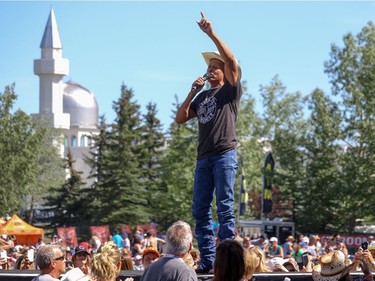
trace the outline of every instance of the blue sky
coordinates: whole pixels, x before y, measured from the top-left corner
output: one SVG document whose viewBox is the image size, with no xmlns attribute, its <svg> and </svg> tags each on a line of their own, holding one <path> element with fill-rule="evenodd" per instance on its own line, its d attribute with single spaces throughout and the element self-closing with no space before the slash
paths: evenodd
<svg viewBox="0 0 375 281">
<path fill-rule="evenodd" d="M 157 103 L 158 115 L 166 130 L 172 121 L 172 111 L 176 94 L 181 103 L 196 78 L 206 72 L 206 66 L 200 52 L 216 49 L 214 45 L 205 34 L 201 32 L 196 23 L 200 18 L 200 10 L 213 24 L 214 30 L 230 47 L 240 62 L 243 75 L 242 79 L 247 81 L 248 90 L 260 106 L 259 86 L 268 84 L 275 75 L 279 76 L 289 92 L 301 91 L 303 95 L 309 95 L 317 86 L 329 94 L 330 86 L 322 64 L 329 59 L 331 43 L 343 46 L 342 37 L 349 32 L 356 34 L 375 17 L 375 2 L 345 1 L 180 1 L 96 1 L 68 2 L 62 1 L 22 2 L 0 1 L 0 92 L 4 91 L 5 86 L 15 82 L 18 99 L 15 108 L 20 108 L 29 114 L 39 112 L 39 79 L 33 72 L 33 60 L 41 57 L 39 46 L 50 11 L 53 6 L 63 47 L 63 57 L 70 61 L 70 74 L 66 80 L 72 79 L 93 92 L 99 104 L 99 114 L 104 114 L 109 122 L 113 120 L 112 102 L 120 97 L 120 87 L 123 82 L 132 89 L 143 113 L 147 103 L 152 102 Z"/>
</svg>

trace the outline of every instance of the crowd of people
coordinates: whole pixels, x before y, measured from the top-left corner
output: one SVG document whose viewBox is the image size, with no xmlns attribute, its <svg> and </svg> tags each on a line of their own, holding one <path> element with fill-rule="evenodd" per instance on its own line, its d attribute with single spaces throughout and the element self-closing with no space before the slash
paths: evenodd
<svg viewBox="0 0 375 281">
<path fill-rule="evenodd" d="M 0 241 L 2 254 L 0 262 L 3 269 L 40 270 L 40 275 L 34 281 L 60 280 L 65 281 L 106 281 L 115 280 L 121 270 L 136 270 L 141 271 L 141 281 L 168 280 L 198 280 L 200 260 L 200 251 L 193 246 L 194 238 L 190 225 L 183 221 L 179 221 L 170 226 L 164 239 L 159 238 L 152 232 L 128 234 L 115 232 L 106 242 L 102 243 L 97 236 L 93 236 L 90 241 L 81 241 L 77 247 L 65 246 L 56 234 L 46 243 L 42 238 L 32 247 L 15 245 L 10 237 L 3 235 Z M 338 234 L 329 239 L 321 239 L 316 235 L 294 237 L 290 236 L 281 242 L 275 237 L 268 238 L 265 233 L 256 237 L 252 237 L 237 235 L 236 239 L 230 239 L 216 242 L 215 257 L 213 268 L 210 272 L 214 281 L 229 280 L 237 281 L 250 279 L 254 273 L 289 272 L 303 272 L 311 275 L 315 281 L 326 281 L 351 280 L 350 272 L 363 271 L 362 280 L 374 280 L 370 271 L 375 270 L 375 242 L 370 235 L 369 241 L 357 250 L 354 255 L 350 255 L 342 239 Z"/>
</svg>

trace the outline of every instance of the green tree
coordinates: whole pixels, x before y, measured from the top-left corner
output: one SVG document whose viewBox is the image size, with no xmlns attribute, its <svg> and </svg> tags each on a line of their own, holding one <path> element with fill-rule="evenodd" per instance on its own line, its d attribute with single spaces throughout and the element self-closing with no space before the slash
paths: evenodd
<svg viewBox="0 0 375 281">
<path fill-rule="evenodd" d="M 346 146 L 346 152 L 342 154 L 341 168 L 342 172 L 340 179 L 340 192 L 337 199 L 340 200 L 340 206 L 336 209 L 337 213 L 345 213 L 345 216 L 337 216 L 336 221 L 337 227 L 342 230 L 352 231 L 357 218 L 367 217 L 374 219 L 372 208 L 372 202 L 375 198 L 373 177 L 375 173 L 375 156 L 374 152 L 375 142 L 375 29 L 374 23 L 370 22 L 355 36 L 349 33 L 343 37 L 344 46 L 340 47 L 335 44 L 331 45 L 331 59 L 325 63 L 325 71 L 329 76 L 332 87 L 333 94 L 341 97 L 341 103 L 343 139 Z"/>
<path fill-rule="evenodd" d="M 196 156 L 198 129 L 196 119 L 193 119 L 184 124 L 178 125 L 174 122 L 170 125 L 169 133 L 170 137 L 168 141 L 168 148 L 162 162 L 162 177 L 163 183 L 167 189 L 166 193 L 161 196 L 158 201 L 163 208 L 160 208 L 156 216 L 161 229 L 166 229 L 176 220 L 182 219 L 191 224 L 194 223 L 191 212 L 193 195 L 194 175 Z M 179 104 L 176 97 L 176 109 Z M 176 111 L 172 111 L 172 115 L 175 116 Z"/>
<path fill-rule="evenodd" d="M 14 90 L 15 84 L 5 87 L 5 92 L 0 94 L 0 165 L 2 168 L 0 175 L 0 197 L 2 200 L 2 206 L 1 215 L 9 214 L 27 209 L 27 221 L 31 223 L 34 205 L 47 191 L 52 184 L 63 178 L 63 170 L 61 167 L 61 161 L 56 148 L 51 145 L 53 136 L 58 132 L 41 126 L 41 122 L 37 124 L 32 118 L 19 109 L 12 113 L 13 105 L 17 97 Z M 60 164 L 59 169 L 53 170 Z"/>
<path fill-rule="evenodd" d="M 68 177 L 63 185 L 55 189 L 51 189 L 49 193 L 46 197 L 46 202 L 48 206 L 51 206 L 51 210 L 53 210 L 56 215 L 51 222 L 52 227 L 56 227 L 79 226 L 87 224 L 88 220 L 90 219 L 85 212 L 86 208 L 83 208 L 82 203 L 87 202 L 85 194 L 86 194 L 84 187 L 85 184 L 82 179 L 82 172 L 75 169 L 74 166 L 75 161 L 70 150 L 68 150 L 66 159 L 65 160 L 64 168 L 68 171 Z"/>
<path fill-rule="evenodd" d="M 237 177 L 235 190 L 236 196 L 235 198 L 237 214 L 237 218 L 243 219 L 251 219 L 260 218 L 260 209 L 252 208 L 255 205 L 251 202 L 252 198 L 248 193 L 260 193 L 262 190 L 262 179 L 261 168 L 264 162 L 260 139 L 261 139 L 260 130 L 262 126 L 262 121 L 255 109 L 255 99 L 248 94 L 246 81 L 242 82 L 244 94 L 241 99 L 240 108 L 236 128 L 236 132 L 239 144 L 238 147 L 238 156 L 239 168 L 237 172 Z M 245 214 L 240 218 L 239 213 L 238 205 L 243 198 L 244 194 L 240 196 L 238 193 L 241 188 L 241 184 L 248 194 L 249 201 L 247 203 L 248 208 Z"/>
<path fill-rule="evenodd" d="M 298 223 L 298 211 L 304 208 L 299 202 L 302 202 L 305 188 L 302 183 L 305 173 L 303 168 L 305 159 L 303 150 L 301 146 L 301 141 L 306 131 L 307 127 L 306 122 L 303 117 L 304 100 L 299 92 L 293 93 L 288 93 L 285 87 L 276 75 L 268 86 L 261 86 L 260 91 L 263 101 L 264 112 L 263 117 L 264 124 L 262 132 L 264 145 L 266 147 L 270 145 L 276 164 L 274 178 L 274 185 L 280 187 L 280 196 L 273 198 L 274 210 L 278 210 L 278 214 L 274 211 L 266 216 L 271 217 L 279 216 L 282 210 L 291 212 L 290 217 Z"/>
<path fill-rule="evenodd" d="M 315 89 L 309 99 L 309 108 L 311 111 L 309 122 L 311 126 L 304 141 L 305 163 L 306 176 L 303 182 L 305 189 L 303 198 L 301 202 L 304 208 L 299 211 L 300 230 L 306 233 L 319 233 L 329 231 L 334 232 L 338 230 L 332 227 L 332 222 L 336 221 L 337 211 L 340 207 L 340 185 L 338 180 L 341 174 L 340 169 L 340 148 L 339 141 L 341 137 L 341 113 L 336 103 L 330 100 L 321 90 Z"/>
<path fill-rule="evenodd" d="M 91 187 L 87 191 L 87 203 L 85 207 L 89 215 L 91 223 L 95 225 L 101 223 L 101 186 L 105 181 L 111 174 L 110 170 L 107 169 L 108 163 L 108 156 L 109 152 L 108 145 L 110 132 L 104 115 L 99 117 L 99 134 L 94 136 L 93 139 L 94 146 L 90 150 L 89 154 L 85 158 L 85 163 L 90 166 L 91 170 L 90 172 L 89 179 L 94 179 Z"/>
<path fill-rule="evenodd" d="M 30 181 L 33 181 L 36 173 L 36 168 L 34 164 L 35 156 L 32 151 L 32 147 L 34 140 L 32 123 L 29 116 L 19 109 L 12 114 L 12 109 L 17 96 L 14 91 L 15 83 L 10 86 L 6 86 L 4 93 L 0 93 L 0 164 L 1 168 L 0 179 L 0 196 L 2 204 L 1 215 L 11 214 L 19 210 L 23 205 L 22 198 L 28 194 L 28 188 Z"/>
<path fill-rule="evenodd" d="M 140 129 L 141 135 L 141 142 L 139 146 L 140 149 L 138 155 L 140 175 L 140 179 L 142 187 L 147 192 L 145 193 L 148 203 L 148 211 L 151 217 L 154 219 L 154 215 L 160 208 L 160 204 L 157 199 L 160 197 L 159 193 L 164 193 L 165 189 L 162 185 L 161 161 L 165 150 L 165 139 L 162 130 L 162 126 L 160 121 L 156 116 L 157 113 L 156 104 L 150 102 L 146 107 L 147 111 L 143 116 L 143 124 Z"/>
<path fill-rule="evenodd" d="M 105 145 L 100 153 L 100 175 L 96 186 L 96 190 L 100 204 L 100 222 L 115 225 L 126 222 L 134 225 L 142 223 L 148 222 L 148 215 L 146 209 L 147 203 L 145 191 L 141 186 L 139 181 L 141 175 L 138 160 L 138 154 L 140 147 L 141 140 L 140 133 L 140 127 L 141 121 L 140 117 L 139 106 L 133 99 L 134 97 L 133 90 L 128 88 L 123 84 L 121 87 L 121 95 L 119 99 L 113 103 L 113 108 L 116 114 L 115 122 L 110 125 L 110 131 L 105 133 L 107 138 Z"/>
<path fill-rule="evenodd" d="M 26 212 L 26 219 L 30 224 L 34 221 L 33 216 L 35 207 L 46 206 L 44 199 L 45 195 L 49 193 L 50 189 L 58 187 L 62 185 L 65 179 L 66 173 L 63 167 L 63 160 L 59 152 L 60 145 L 62 144 L 62 131 L 58 129 L 48 127 L 46 119 L 42 116 L 33 116 L 33 132 L 35 140 L 33 150 L 35 157 L 35 161 L 34 163 L 36 171 L 34 178 L 28 185 L 28 195 L 25 199 L 26 205 L 24 208 Z"/>
</svg>

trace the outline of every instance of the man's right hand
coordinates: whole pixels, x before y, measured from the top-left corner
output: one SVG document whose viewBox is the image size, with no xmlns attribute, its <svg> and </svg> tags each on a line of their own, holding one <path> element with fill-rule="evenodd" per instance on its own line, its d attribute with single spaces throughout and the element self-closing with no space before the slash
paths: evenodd
<svg viewBox="0 0 375 281">
<path fill-rule="evenodd" d="M 205 84 L 205 79 L 204 81 L 203 77 L 198 77 L 193 83 L 192 85 L 191 92 L 195 94 L 196 94 L 202 89 Z"/>
</svg>

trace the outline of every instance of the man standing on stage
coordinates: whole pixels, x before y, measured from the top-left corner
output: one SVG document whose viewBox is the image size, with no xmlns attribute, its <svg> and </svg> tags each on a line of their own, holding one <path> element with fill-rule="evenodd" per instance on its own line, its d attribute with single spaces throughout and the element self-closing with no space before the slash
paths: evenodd
<svg viewBox="0 0 375 281">
<path fill-rule="evenodd" d="M 193 214 L 196 221 L 196 231 L 201 258 L 201 263 L 196 273 L 207 273 L 212 269 L 215 256 L 215 246 L 214 233 L 212 227 L 212 212 L 211 205 L 215 191 L 218 217 L 220 225 L 218 235 L 220 241 L 235 238 L 234 193 L 234 186 L 238 164 L 236 151 L 237 141 L 235 130 L 235 126 L 242 93 L 242 89 L 240 81 L 241 73 L 238 63 L 232 52 L 213 30 L 211 22 L 210 23 L 201 12 L 202 18 L 198 24 L 200 28 L 216 45 L 218 52 L 206 52 L 202 53 L 208 66 L 206 74 L 193 82 L 191 90 L 177 112 L 175 120 L 178 124 L 184 123 L 197 116 L 199 124 L 199 137 L 198 152 L 194 177 Z M 207 78 L 211 89 L 199 93 L 203 87 Z"/>
</svg>

